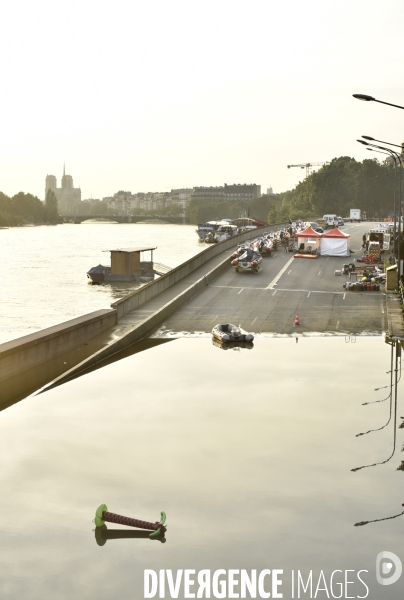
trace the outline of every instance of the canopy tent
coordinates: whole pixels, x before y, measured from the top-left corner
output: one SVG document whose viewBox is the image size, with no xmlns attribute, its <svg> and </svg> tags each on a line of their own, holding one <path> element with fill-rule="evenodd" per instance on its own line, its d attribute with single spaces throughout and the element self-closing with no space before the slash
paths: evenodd
<svg viewBox="0 0 404 600">
<path fill-rule="evenodd" d="M 307 228 L 294 234 L 298 239 L 298 247 L 299 251 L 306 250 L 310 248 L 313 250 L 320 248 L 320 243 L 322 235 L 317 232 L 310 227 Z"/>
<path fill-rule="evenodd" d="M 335 228 L 322 235 L 320 249 L 320 255 L 331 256 L 350 256 L 350 235 L 345 233 L 341 231 L 337 228 Z"/>
<path fill-rule="evenodd" d="M 302 231 L 296 232 L 295 236 L 298 237 L 315 238 L 319 238 L 323 235 L 317 232 L 310 227 L 308 227 Z"/>
</svg>

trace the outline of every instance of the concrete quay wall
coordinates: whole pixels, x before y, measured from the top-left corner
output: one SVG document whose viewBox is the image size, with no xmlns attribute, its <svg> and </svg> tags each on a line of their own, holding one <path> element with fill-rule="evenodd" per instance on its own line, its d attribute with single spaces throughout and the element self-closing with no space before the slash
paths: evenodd
<svg viewBox="0 0 404 600">
<path fill-rule="evenodd" d="M 229 256 L 226 254 L 225 258 L 214 268 L 184 291 L 178 295 L 160 309 L 134 327 L 131 331 L 91 356 L 57 378 L 48 386 L 43 391 L 47 390 L 62 384 L 69 380 L 74 378 L 88 369 L 144 338 L 154 331 L 161 323 L 196 296 L 224 272 L 230 268 Z"/>
<path fill-rule="evenodd" d="M 112 309 L 102 309 L 82 316 L 22 337 L 12 341 L 0 344 L 0 381 L 14 377 L 51 360 L 96 336 L 117 322 L 117 311 Z"/>
<path fill-rule="evenodd" d="M 212 258 L 216 256 L 224 251 L 235 247 L 238 243 L 252 239 L 260 235 L 265 231 L 275 231 L 280 227 L 288 224 L 277 224 L 243 232 L 221 242 L 212 245 L 205 250 L 194 257 L 183 263 L 166 274 L 147 284 L 140 289 L 111 304 L 112 308 L 117 310 L 118 314 L 118 320 L 126 314 L 137 308 L 184 278 Z"/>
</svg>

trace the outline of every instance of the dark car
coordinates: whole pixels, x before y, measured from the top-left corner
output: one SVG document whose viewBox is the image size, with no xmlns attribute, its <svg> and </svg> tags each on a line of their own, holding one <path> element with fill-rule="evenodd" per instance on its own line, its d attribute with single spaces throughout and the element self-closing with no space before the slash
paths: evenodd
<svg viewBox="0 0 404 600">
<path fill-rule="evenodd" d="M 324 231 L 323 229 L 318 223 L 314 222 L 310 222 L 310 225 L 312 229 L 318 233 L 323 233 Z"/>
</svg>

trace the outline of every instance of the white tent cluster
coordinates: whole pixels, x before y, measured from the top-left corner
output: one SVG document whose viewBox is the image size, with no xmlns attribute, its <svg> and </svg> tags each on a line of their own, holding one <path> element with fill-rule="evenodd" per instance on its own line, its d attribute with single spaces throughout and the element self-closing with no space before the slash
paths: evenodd
<svg viewBox="0 0 404 600">
<path fill-rule="evenodd" d="M 296 235 L 298 239 L 298 244 L 303 243 L 306 247 L 311 246 L 314 248 L 319 248 L 319 254 L 326 256 L 350 256 L 350 235 L 343 232 L 336 228 L 333 229 L 323 234 L 320 234 L 310 227 L 298 232 Z"/>
</svg>

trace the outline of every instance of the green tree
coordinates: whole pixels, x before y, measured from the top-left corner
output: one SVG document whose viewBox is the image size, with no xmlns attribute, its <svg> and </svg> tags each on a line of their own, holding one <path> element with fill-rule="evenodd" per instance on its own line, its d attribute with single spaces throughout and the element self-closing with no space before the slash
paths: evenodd
<svg viewBox="0 0 404 600">
<path fill-rule="evenodd" d="M 7 226 L 11 224 L 11 200 L 8 196 L 1 192 L 0 193 L 0 226 Z"/>
<path fill-rule="evenodd" d="M 44 221 L 51 224 L 56 224 L 59 222 L 60 218 L 58 211 L 58 202 L 55 193 L 49 188 L 46 195 L 44 211 Z"/>
<path fill-rule="evenodd" d="M 20 192 L 11 198 L 11 213 L 13 224 L 16 225 L 24 223 L 42 223 L 44 215 L 44 206 L 43 202 L 31 194 L 27 194 Z"/>
<path fill-rule="evenodd" d="M 278 215 L 277 214 L 277 208 L 276 201 L 273 201 L 268 216 L 268 220 L 269 224 L 276 224 L 277 222 Z"/>
</svg>

